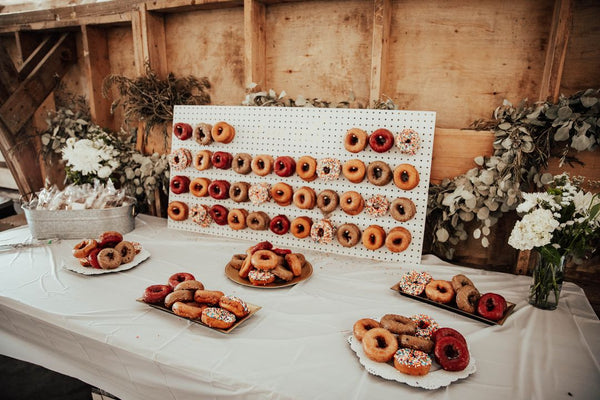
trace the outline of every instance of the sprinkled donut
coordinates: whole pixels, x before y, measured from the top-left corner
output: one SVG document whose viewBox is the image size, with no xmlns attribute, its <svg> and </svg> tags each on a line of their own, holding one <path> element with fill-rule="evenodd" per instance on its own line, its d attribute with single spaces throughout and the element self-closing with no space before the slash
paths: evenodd
<svg viewBox="0 0 600 400">
<path fill-rule="evenodd" d="M 244 153 L 239 153 L 234 155 L 232 163 L 232 168 L 236 173 L 245 175 L 250 173 L 252 169 L 251 166 L 252 158 L 250 154 Z"/>
<path fill-rule="evenodd" d="M 270 201 L 270 185 L 265 182 L 261 182 L 256 184 L 251 185 L 248 191 L 248 195 L 251 202 L 255 205 L 261 204 Z"/>
<path fill-rule="evenodd" d="M 191 194 L 197 197 L 204 197 L 208 196 L 208 188 L 211 182 L 208 178 L 199 177 L 192 180 L 189 185 L 189 189 Z"/>
<path fill-rule="evenodd" d="M 201 145 L 209 145 L 212 141 L 211 131 L 212 129 L 212 125 L 205 123 L 198 123 L 194 128 L 193 133 L 193 137 L 196 142 Z"/>
<path fill-rule="evenodd" d="M 339 226 L 336 232 L 337 241 L 344 247 L 352 247 L 359 243 L 361 238 L 361 232 L 357 225 L 351 223 L 347 223 Z"/>
<path fill-rule="evenodd" d="M 213 328 L 222 329 L 229 329 L 235 324 L 236 318 L 234 314 L 228 311 L 221 308 L 213 307 L 208 307 L 203 310 L 201 316 L 201 321 L 208 326 Z"/>
<path fill-rule="evenodd" d="M 424 291 L 426 286 L 433 278 L 429 273 L 425 272 L 419 272 L 415 270 L 411 270 L 403 275 L 398 283 L 399 287 L 401 291 L 408 294 L 417 296 L 421 295 Z"/>
<path fill-rule="evenodd" d="M 229 197 L 234 201 L 239 203 L 241 202 L 245 202 L 249 201 L 249 192 L 250 184 L 246 182 L 235 182 L 230 186 L 229 191 Z"/>
<path fill-rule="evenodd" d="M 418 171 L 410 164 L 400 164 L 394 169 L 393 176 L 394 183 L 401 189 L 406 190 L 410 190 L 417 186 L 420 180 Z"/>
<path fill-rule="evenodd" d="M 366 200 L 365 205 L 365 212 L 372 217 L 380 217 L 386 215 L 390 204 L 386 197 L 382 195 L 378 194 L 378 195 L 373 196 Z"/>
<path fill-rule="evenodd" d="M 188 218 L 188 207 L 185 203 L 178 201 L 173 201 L 168 204 L 167 211 L 169 218 L 175 221 L 182 221 Z"/>
<path fill-rule="evenodd" d="M 322 219 L 313 224 L 311 228 L 311 238 L 316 242 L 323 244 L 328 244 L 332 242 L 334 232 L 334 228 L 330 220 L 326 219 Z"/>
<path fill-rule="evenodd" d="M 371 225 L 363 231 L 362 242 L 365 248 L 369 250 L 375 250 L 380 248 L 384 245 L 386 237 L 385 230 L 381 226 L 375 225 Z"/>
<path fill-rule="evenodd" d="M 410 317 L 411 320 L 414 321 L 417 327 L 416 331 L 415 336 L 421 337 L 430 338 L 432 335 L 439 327 L 438 323 L 433 319 L 429 316 L 424 314 L 417 314 Z"/>
<path fill-rule="evenodd" d="M 348 130 L 344 140 L 344 146 L 346 150 L 353 153 L 357 153 L 365 149 L 368 141 L 368 134 L 364 130 L 357 128 L 352 128 Z"/>
<path fill-rule="evenodd" d="M 246 224 L 250 229 L 255 230 L 265 230 L 268 228 L 270 221 L 270 217 L 266 213 L 261 211 L 256 211 L 258 212 L 253 212 L 249 213 L 246 219 Z"/>
<path fill-rule="evenodd" d="M 183 148 L 179 148 L 172 152 L 169 156 L 169 163 L 172 169 L 176 171 L 182 171 L 188 167 L 191 164 L 192 160 L 191 152 L 187 149 Z"/>
<path fill-rule="evenodd" d="M 378 186 L 384 186 L 388 184 L 393 178 L 393 174 L 391 169 L 387 163 L 380 161 L 374 161 L 369 164 L 366 172 L 367 180 L 372 184 Z"/>
<path fill-rule="evenodd" d="M 248 274 L 248 278 L 250 282 L 254 285 L 259 286 L 265 286 L 275 281 L 275 275 L 270 271 L 266 270 L 252 269 Z"/>
<path fill-rule="evenodd" d="M 385 244 L 388 249 L 392 252 L 401 252 L 406 250 L 411 243 L 412 237 L 410 231 L 403 227 L 395 227 L 388 232 L 385 240 Z"/>
<path fill-rule="evenodd" d="M 239 297 L 227 295 L 220 298 L 219 302 L 219 306 L 224 309 L 234 314 L 238 318 L 243 318 L 249 314 L 249 309 L 246 303 L 241 299 Z"/>
<path fill-rule="evenodd" d="M 297 238 L 305 238 L 309 236 L 311 231 L 312 221 L 309 217 L 302 216 L 294 219 L 291 223 L 290 232 Z"/>
<path fill-rule="evenodd" d="M 191 207 L 190 211 L 190 215 L 193 222 L 203 227 L 208 227 L 212 222 L 212 218 L 209 212 L 209 207 L 206 205 L 196 205 Z"/>
<path fill-rule="evenodd" d="M 399 149 L 401 153 L 412 155 L 415 155 L 418 150 L 420 149 L 421 141 L 419 134 L 415 130 L 411 129 L 403 129 L 396 137 L 396 145 Z"/>
<path fill-rule="evenodd" d="M 354 183 L 358 183 L 362 182 L 366 174 L 366 168 L 364 162 L 358 159 L 353 159 L 344 163 L 342 169 L 342 173 L 350 182 Z"/>
<path fill-rule="evenodd" d="M 341 169 L 341 165 L 339 160 L 334 158 L 323 158 L 318 161 L 317 166 L 317 176 L 321 179 L 325 181 L 330 181 L 338 179 Z"/>
<path fill-rule="evenodd" d="M 201 171 L 204 170 L 208 169 L 212 166 L 211 161 L 212 156 L 212 152 L 208 150 L 201 150 L 196 153 L 193 160 L 193 164 L 196 169 Z"/>
<path fill-rule="evenodd" d="M 394 367 L 401 372 L 413 376 L 422 376 L 428 374 L 432 364 L 432 360 L 425 352 L 407 348 L 401 348 L 394 355 Z"/>
<path fill-rule="evenodd" d="M 317 161 L 313 157 L 309 156 L 303 156 L 298 159 L 296 166 L 296 173 L 299 177 L 305 181 L 309 182 L 315 180 L 317 177 L 316 173 L 317 169 Z"/>
<path fill-rule="evenodd" d="M 392 217 L 396 220 L 400 222 L 405 222 L 411 219 L 415 216 L 416 212 L 416 207 L 413 201 L 405 197 L 400 197 L 393 200 L 390 206 L 390 213 Z"/>
</svg>

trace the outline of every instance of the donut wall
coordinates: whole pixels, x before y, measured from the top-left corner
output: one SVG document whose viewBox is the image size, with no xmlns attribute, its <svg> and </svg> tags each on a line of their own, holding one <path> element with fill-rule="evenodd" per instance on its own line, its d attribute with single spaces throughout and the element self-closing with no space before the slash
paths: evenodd
<svg viewBox="0 0 600 400">
<path fill-rule="evenodd" d="M 406 266 L 420 263 L 423 241 L 436 112 L 386 110 L 220 106 L 176 106 L 174 110 L 174 124 L 171 156 L 171 188 L 169 196 L 169 228 L 253 241 L 270 240 L 277 245 L 396 262 Z M 297 163 L 304 156 L 310 156 L 318 162 L 317 177 L 310 181 L 304 180 L 294 171 L 291 176 L 282 176 L 274 171 L 262 176 L 253 169 L 247 174 L 238 173 L 231 167 L 223 169 L 211 165 L 206 169 L 206 156 L 194 159 L 199 153 L 208 150 L 213 155 L 217 152 L 225 152 L 235 156 L 240 153 L 248 153 L 252 159 L 290 157 Z M 377 152 L 369 145 L 355 153 L 348 151 L 344 143 L 351 129 L 363 130 L 370 137 L 376 130 L 387 129 L 396 137 L 401 132 L 408 133 L 410 150 L 420 138 L 420 146 L 413 155 L 395 145 L 386 151 Z M 252 200 L 237 202 L 227 195 L 213 196 L 212 191 L 200 198 L 185 187 L 197 178 L 206 178 L 205 182 L 225 181 L 230 185 L 240 182 L 248 183 Z M 263 212 L 271 220 L 280 215 L 275 231 L 286 232 L 278 235 L 255 218 L 250 221 L 253 228 L 232 229 L 227 223 L 220 225 L 205 214 L 214 207 L 217 216 L 242 209 L 249 213 Z M 214 141 L 202 145 L 202 123 L 212 126 L 224 121 L 236 130 L 232 142 Z M 296 197 L 297 192 L 319 195 L 324 189 L 337 193 L 348 212 L 339 205 L 327 215 L 315 203 L 313 208 L 311 195 Z M 370 176 L 357 183 L 350 182 L 341 171 L 336 179 L 336 159 L 342 166 L 355 158 L 363 162 Z M 281 182 L 292 187 L 294 200 L 287 206 L 263 197 L 268 189 Z M 403 181 L 412 181 L 418 177 L 418 184 L 410 190 L 402 190 L 393 179 L 380 187 L 383 171 L 368 166 L 376 161 L 389 165 L 392 175 Z M 312 223 L 311 235 L 300 238 L 280 224 L 282 219 L 292 222 L 299 217 L 307 217 Z M 357 233 L 344 230 L 338 240 L 337 230 L 345 224 L 355 224 L 365 239 L 348 248 Z M 368 228 L 374 225 L 381 227 L 389 241 L 374 250 L 380 237 L 363 234 L 380 228 Z M 413 203 L 416 211 L 410 219 L 405 220 L 406 201 Z M 194 132 L 190 138 L 182 137 L 180 127 L 187 124 Z M 403 164 L 409 164 L 417 170 L 418 176 L 403 167 L 396 169 Z M 385 145 L 385 138 L 372 146 Z M 386 200 L 395 205 L 388 210 Z M 392 216 L 399 217 L 398 210 L 403 212 L 401 220 Z M 204 133 L 210 132 L 210 127 L 205 125 Z M 406 239 L 406 231 L 410 232 L 410 239 Z M 235 211 L 239 217 L 246 213 Z"/>
</svg>

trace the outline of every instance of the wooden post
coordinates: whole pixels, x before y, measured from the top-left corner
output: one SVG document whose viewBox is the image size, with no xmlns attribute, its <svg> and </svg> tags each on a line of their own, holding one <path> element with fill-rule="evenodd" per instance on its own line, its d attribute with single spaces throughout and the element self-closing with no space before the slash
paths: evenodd
<svg viewBox="0 0 600 400">
<path fill-rule="evenodd" d="M 385 81 L 387 73 L 388 58 L 389 50 L 389 41 L 391 21 L 391 0 L 374 0 L 374 6 L 372 44 L 371 75 L 370 94 L 369 96 L 371 104 L 381 99 L 385 85 Z"/>
<path fill-rule="evenodd" d="M 168 71 L 168 67 L 167 63 L 164 18 L 160 13 L 148 11 L 146 3 L 141 3 L 136 11 L 133 11 L 132 20 L 132 26 L 134 41 L 135 62 L 138 73 L 141 75 L 145 74 L 145 67 L 147 61 L 152 69 L 160 78 L 166 78 Z"/>
<path fill-rule="evenodd" d="M 264 89 L 268 86 L 266 75 L 266 35 L 265 31 L 266 17 L 266 8 L 264 4 L 254 0 L 244 0 L 244 37 L 245 41 L 244 54 L 244 75 L 246 87 L 252 83 L 256 83 Z"/>
</svg>

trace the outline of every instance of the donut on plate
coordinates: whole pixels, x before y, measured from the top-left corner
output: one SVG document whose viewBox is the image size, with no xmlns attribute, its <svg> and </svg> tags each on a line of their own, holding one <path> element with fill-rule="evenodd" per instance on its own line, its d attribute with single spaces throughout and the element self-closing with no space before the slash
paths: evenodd
<svg viewBox="0 0 600 400">
<path fill-rule="evenodd" d="M 391 360 L 398 349 L 398 343 L 396 338 L 389 330 L 382 328 L 374 328 L 367 331 L 363 336 L 362 343 L 364 351 L 367 357 L 376 362 L 387 362 Z"/>
</svg>

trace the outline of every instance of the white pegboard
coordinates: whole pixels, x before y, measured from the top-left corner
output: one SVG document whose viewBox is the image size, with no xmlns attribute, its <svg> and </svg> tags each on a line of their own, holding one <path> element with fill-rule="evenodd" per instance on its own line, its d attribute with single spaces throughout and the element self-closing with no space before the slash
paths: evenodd
<svg viewBox="0 0 600 400">
<path fill-rule="evenodd" d="M 409 221 L 401 223 L 393 219 L 389 213 L 382 217 L 374 218 L 363 212 L 355 216 L 350 216 L 338 208 L 328 217 L 336 227 L 344 223 L 355 223 L 362 231 L 371 224 L 381 225 L 387 232 L 393 227 L 402 226 L 411 231 L 412 241 L 406 251 L 398 253 L 390 252 L 385 246 L 373 252 L 367 249 L 360 243 L 351 248 L 342 247 L 335 239 L 329 244 L 316 243 L 311 238 L 299 239 L 290 234 L 277 235 L 269 231 L 255 231 L 248 228 L 238 231 L 212 223 L 209 227 L 203 228 L 189 219 L 180 222 L 169 219 L 167 227 L 176 229 L 254 241 L 268 240 L 278 245 L 397 262 L 403 265 L 418 265 L 421 259 L 435 124 L 436 112 L 359 109 L 301 108 L 226 106 L 174 106 L 174 123 L 183 122 L 194 126 L 202 122 L 213 125 L 220 121 L 225 121 L 234 127 L 236 132 L 235 138 L 229 145 L 215 142 L 205 146 L 199 144 L 192 138 L 183 141 L 172 135 L 172 152 L 182 147 L 190 150 L 192 156 L 200 150 L 225 151 L 234 155 L 241 152 L 248 153 L 253 157 L 262 154 L 271 155 L 274 159 L 280 156 L 292 156 L 295 160 L 307 154 L 317 160 L 327 157 L 337 158 L 343 163 L 351 159 L 361 159 L 366 165 L 377 160 L 388 163 L 392 170 L 401 163 L 413 164 L 419 173 L 421 182 L 414 189 L 407 191 L 400 189 L 392 182 L 382 187 L 373 185 L 366 179 L 360 184 L 351 183 L 341 174 L 336 181 L 324 181 L 318 178 L 311 182 L 304 181 L 295 174 L 289 177 L 279 177 L 274 173 L 261 177 L 252 172 L 247 175 L 238 174 L 231 169 L 223 170 L 214 168 L 198 171 L 191 165 L 183 171 L 171 171 L 171 176 L 184 175 L 192 180 L 197 177 L 205 177 L 211 180 L 226 180 L 231 183 L 242 181 L 251 184 L 265 182 L 272 185 L 284 181 L 296 190 L 302 186 L 310 186 L 317 194 L 324 189 L 334 190 L 340 195 L 347 191 L 353 190 L 361 194 L 365 200 L 376 194 L 385 195 L 390 202 L 398 197 L 408 197 L 415 203 L 417 211 L 415 217 Z M 347 131 L 352 128 L 360 128 L 370 133 L 379 128 L 386 128 L 395 135 L 404 129 L 410 128 L 420 133 L 421 147 L 416 155 L 401 154 L 396 146 L 384 153 L 378 153 L 369 148 L 357 153 L 348 152 L 343 145 Z M 186 203 L 190 208 L 196 204 L 220 204 L 228 209 L 243 208 L 249 212 L 264 211 L 272 218 L 280 214 L 286 215 L 290 221 L 299 216 L 308 216 L 315 222 L 324 217 L 317 207 L 312 210 L 303 210 L 291 205 L 283 207 L 272 201 L 257 205 L 250 202 L 237 203 L 230 199 L 218 200 L 208 197 L 195 197 L 191 193 L 177 194 L 170 192 L 169 201 L 177 200 Z"/>
</svg>

